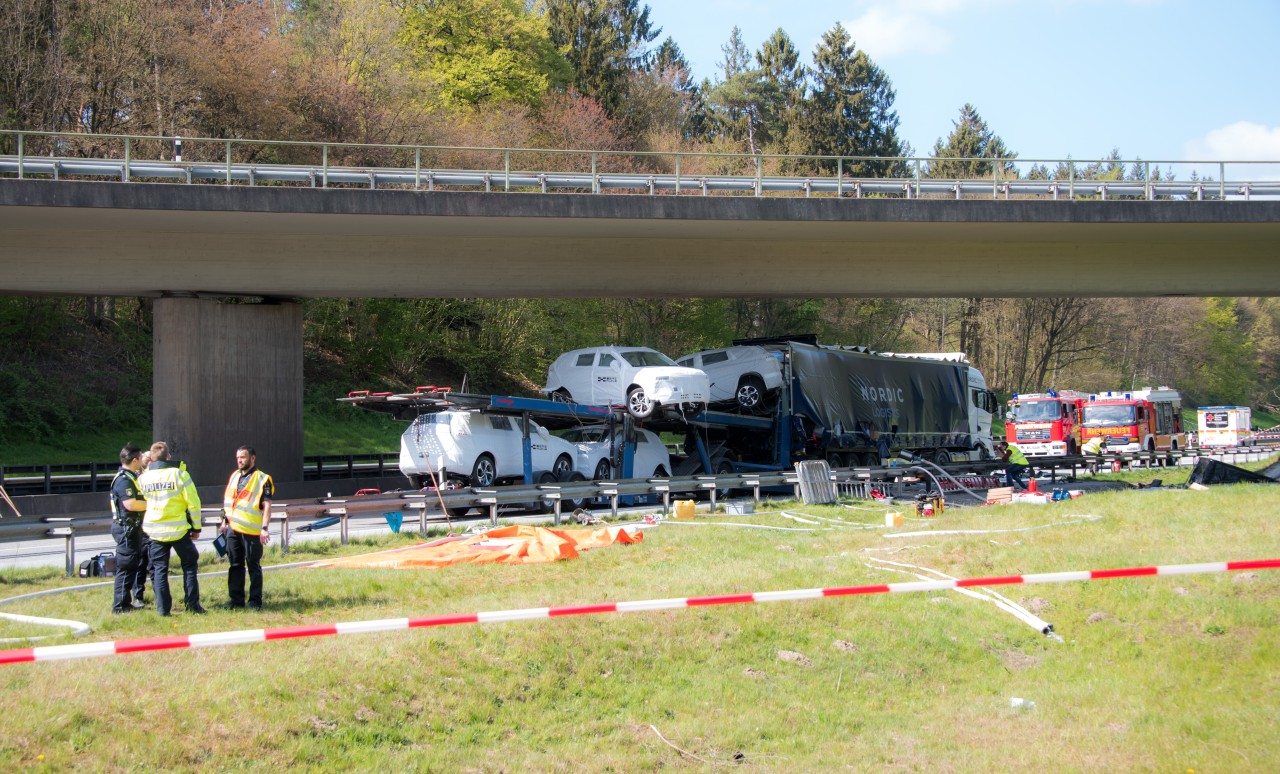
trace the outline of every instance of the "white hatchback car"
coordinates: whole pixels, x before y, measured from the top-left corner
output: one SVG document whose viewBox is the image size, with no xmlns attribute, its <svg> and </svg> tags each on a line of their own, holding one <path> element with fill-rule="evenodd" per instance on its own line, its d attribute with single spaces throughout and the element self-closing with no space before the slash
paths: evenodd
<svg viewBox="0 0 1280 774">
<path fill-rule="evenodd" d="M 608 425 L 594 425 L 574 429 L 562 434 L 562 438 L 574 444 L 578 450 L 577 469 L 585 474 L 592 480 L 609 480 L 615 475 L 622 475 L 613 459 L 613 450 Z M 633 473 L 636 478 L 669 476 L 672 469 L 669 451 L 656 433 L 643 429 L 637 429 L 633 465 Z M 621 445 L 623 437 L 623 430 L 616 428 L 612 437 Z"/>
<path fill-rule="evenodd" d="M 399 467 L 415 487 L 430 484 L 429 471 L 433 468 L 439 477 L 441 467 L 449 480 L 462 481 L 471 486 L 489 486 L 500 480 L 524 479 L 522 434 L 518 417 L 465 410 L 450 409 L 418 416 L 401 436 Z M 565 481 L 574 473 L 578 449 L 571 443 L 551 434 L 544 428 L 531 421 L 530 428 L 532 467 L 535 474 L 549 472 L 557 481 Z"/>
<path fill-rule="evenodd" d="M 781 353 L 775 353 L 758 346 L 735 346 L 726 348 L 700 351 L 680 358 L 678 363 L 683 366 L 700 369 L 707 375 L 710 385 L 711 403 L 734 401 L 742 410 L 757 411 L 763 408 L 768 394 L 780 388 L 783 383 Z"/>
<path fill-rule="evenodd" d="M 544 391 L 551 399 L 590 405 L 624 405 L 632 416 L 641 419 L 650 417 L 662 406 L 675 407 L 687 413 L 703 410 L 709 399 L 709 387 L 706 375 L 697 369 L 681 367 L 665 355 L 649 348 L 606 346 L 575 350 L 561 355 L 550 366 Z"/>
</svg>

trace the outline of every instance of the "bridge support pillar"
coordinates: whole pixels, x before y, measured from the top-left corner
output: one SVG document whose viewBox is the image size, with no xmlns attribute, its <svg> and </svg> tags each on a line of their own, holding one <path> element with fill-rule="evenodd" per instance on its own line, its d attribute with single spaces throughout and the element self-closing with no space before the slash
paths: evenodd
<svg viewBox="0 0 1280 774">
<path fill-rule="evenodd" d="M 279 482 L 301 481 L 303 469 L 303 330 L 301 305 L 293 302 L 227 303 L 192 297 L 164 297 L 154 301 L 153 378 L 155 439 L 169 442 L 174 458 L 184 460 L 197 486 L 224 484 L 235 466 L 235 450 L 243 444 L 256 448 L 258 466 Z"/>
</svg>

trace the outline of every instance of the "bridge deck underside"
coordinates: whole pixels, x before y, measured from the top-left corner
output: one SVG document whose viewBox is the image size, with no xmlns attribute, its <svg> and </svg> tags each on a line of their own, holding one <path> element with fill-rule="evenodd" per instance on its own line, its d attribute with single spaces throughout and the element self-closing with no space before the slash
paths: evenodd
<svg viewBox="0 0 1280 774">
<path fill-rule="evenodd" d="M 1011 296 L 1280 295 L 1280 202 L 929 201 L 600 195 L 331 190 L 0 180 L 0 292 L 154 296 L 167 292 L 303 297 L 884 296 Z"/>
</svg>

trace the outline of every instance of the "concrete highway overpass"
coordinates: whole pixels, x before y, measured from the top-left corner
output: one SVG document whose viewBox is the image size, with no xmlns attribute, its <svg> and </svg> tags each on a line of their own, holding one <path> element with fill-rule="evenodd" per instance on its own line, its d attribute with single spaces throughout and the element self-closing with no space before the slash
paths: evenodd
<svg viewBox="0 0 1280 774">
<path fill-rule="evenodd" d="M 302 314 L 294 298 L 313 297 L 865 296 L 870 297 L 1280 295 L 1280 201 L 936 200 L 506 193 L 84 182 L 0 179 L 0 293 L 153 296 L 155 301 L 154 436 L 170 441 L 202 484 L 214 484 L 229 471 L 235 447 L 245 442 L 258 448 L 261 465 L 285 482 L 302 478 Z M 220 304 L 217 296 L 263 296 L 270 304 Z"/>
<path fill-rule="evenodd" d="M 1272 295 L 1280 293 L 1280 201 L 931 200 L 499 193 L 82 182 L 0 179 L 0 292 L 155 296 L 175 292 L 288 297 L 863 296 L 867 297 L 1016 296 Z"/>
</svg>

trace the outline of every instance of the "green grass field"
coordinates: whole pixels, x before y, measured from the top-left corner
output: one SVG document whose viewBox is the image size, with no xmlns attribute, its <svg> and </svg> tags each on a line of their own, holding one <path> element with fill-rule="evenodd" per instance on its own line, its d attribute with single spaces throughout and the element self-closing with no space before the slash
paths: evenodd
<svg viewBox="0 0 1280 774">
<path fill-rule="evenodd" d="M 1065 641 L 1050 640 L 995 606 L 953 592 L 887 595 L 475 625 L 0 667 L 0 769 L 273 770 L 589 771 L 698 770 L 738 765 L 766 771 L 889 770 L 928 771 L 1272 771 L 1280 769 L 1280 571 L 997 587 L 1053 625 Z M 0 611 L 77 619 L 93 626 L 92 640 L 585 603 L 910 581 L 914 577 L 870 561 L 880 558 L 964 577 L 1280 557 L 1280 497 L 1274 487 L 1243 485 L 1206 491 L 1121 491 L 1042 506 L 950 508 L 937 520 L 907 522 L 908 529 L 1030 531 L 888 539 L 882 508 L 863 502 L 821 507 L 788 505 L 794 513 L 825 519 L 817 531 L 768 531 L 727 526 L 727 522 L 806 528 L 777 513 L 699 519 L 650 529 L 640 545 L 604 548 L 555 565 L 461 567 L 438 571 L 286 570 L 267 574 L 267 610 L 253 615 L 216 609 L 227 597 L 221 577 L 202 580 L 208 615 L 159 618 L 150 610 L 112 618 L 106 588 L 3 605 Z M 0 575 L 0 597 L 69 584 L 55 571 L 8 571 Z M 296 546 L 291 561 L 410 542 L 407 534 L 353 546 Z M 32 627 L 1 624 L 0 636 L 30 635 Z M 1036 702 L 1031 709 L 1010 707 L 1013 696 Z"/>
</svg>

